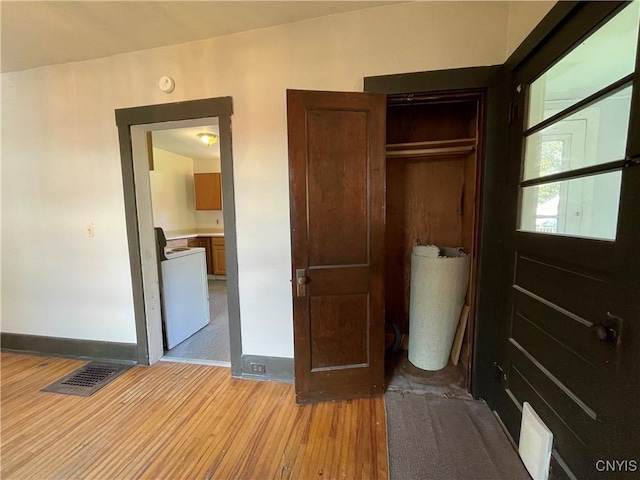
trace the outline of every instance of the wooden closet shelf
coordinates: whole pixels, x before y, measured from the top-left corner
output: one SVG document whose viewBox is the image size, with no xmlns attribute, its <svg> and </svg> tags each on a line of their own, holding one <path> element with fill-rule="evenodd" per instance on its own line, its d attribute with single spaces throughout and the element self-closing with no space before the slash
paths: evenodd
<svg viewBox="0 0 640 480">
<path fill-rule="evenodd" d="M 386 157 L 388 158 L 423 157 L 428 156 L 460 155 L 465 155 L 471 153 L 475 150 L 475 146 L 469 145 L 467 146 L 457 146 L 449 147 L 409 149 L 399 150 L 387 150 Z"/>
<path fill-rule="evenodd" d="M 415 149 L 423 149 L 438 148 L 451 147 L 472 146 L 476 146 L 476 140 L 475 136 L 470 138 L 465 138 L 444 140 L 428 141 L 387 144 L 386 147 L 387 151 L 393 151 Z"/>
</svg>

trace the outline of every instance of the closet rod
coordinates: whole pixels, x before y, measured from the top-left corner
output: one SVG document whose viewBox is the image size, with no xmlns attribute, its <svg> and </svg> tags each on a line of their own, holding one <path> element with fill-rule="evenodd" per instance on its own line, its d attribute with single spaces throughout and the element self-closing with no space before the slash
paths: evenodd
<svg viewBox="0 0 640 480">
<path fill-rule="evenodd" d="M 476 137 L 471 137 L 469 138 L 463 138 L 444 140 L 437 140 L 413 142 L 389 144 L 385 145 L 388 151 L 395 150 L 420 149 L 449 147 L 468 146 L 476 146 Z"/>
<path fill-rule="evenodd" d="M 457 147 L 424 148 L 420 149 L 392 150 L 386 152 L 387 158 L 413 157 L 420 156 L 432 156 L 455 155 L 462 155 L 471 153 L 475 150 L 475 146 L 459 146 Z"/>
</svg>

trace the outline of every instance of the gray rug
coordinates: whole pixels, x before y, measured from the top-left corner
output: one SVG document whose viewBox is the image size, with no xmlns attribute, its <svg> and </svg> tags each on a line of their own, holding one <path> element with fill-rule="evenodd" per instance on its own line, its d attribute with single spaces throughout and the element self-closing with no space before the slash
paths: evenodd
<svg viewBox="0 0 640 480">
<path fill-rule="evenodd" d="M 396 392 L 387 392 L 385 396 L 389 460 L 389 480 L 529 480 L 528 473 L 489 408 L 484 402 L 445 398 L 429 395 L 404 394 Z"/>
<path fill-rule="evenodd" d="M 218 280 L 209 280 L 210 323 L 202 329 L 176 346 L 165 354 L 166 357 L 185 359 L 230 362 L 229 337 L 229 326 L 226 282 Z"/>
</svg>

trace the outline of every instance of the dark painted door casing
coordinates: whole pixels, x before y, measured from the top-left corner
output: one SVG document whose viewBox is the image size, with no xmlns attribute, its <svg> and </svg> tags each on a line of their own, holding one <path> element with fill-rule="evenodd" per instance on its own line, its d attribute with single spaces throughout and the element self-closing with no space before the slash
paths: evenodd
<svg viewBox="0 0 640 480">
<path fill-rule="evenodd" d="M 287 94 L 288 119 L 293 301 L 296 399 L 298 403 L 364 397 L 382 393 L 384 389 L 384 357 L 383 284 L 384 241 L 385 129 L 386 96 L 379 94 L 320 92 L 289 90 Z"/>
<path fill-rule="evenodd" d="M 508 130 L 509 100 L 509 71 L 502 66 L 488 66 L 366 77 L 364 81 L 365 91 L 407 95 L 416 94 L 416 98 L 468 92 L 482 92 L 485 100 L 479 125 L 483 139 L 478 146 L 482 160 L 479 175 L 483 179 L 476 192 L 480 222 L 478 233 L 476 297 L 475 304 L 475 327 L 473 337 L 473 358 L 471 364 L 471 392 L 474 397 L 484 399 L 493 409 L 500 402 L 504 392 L 494 377 L 494 362 L 504 357 L 507 308 L 503 286 L 506 282 L 507 260 L 505 253 L 505 233 L 507 226 L 504 211 L 507 193 L 508 158 L 505 151 L 508 137 L 503 133 Z"/>
</svg>

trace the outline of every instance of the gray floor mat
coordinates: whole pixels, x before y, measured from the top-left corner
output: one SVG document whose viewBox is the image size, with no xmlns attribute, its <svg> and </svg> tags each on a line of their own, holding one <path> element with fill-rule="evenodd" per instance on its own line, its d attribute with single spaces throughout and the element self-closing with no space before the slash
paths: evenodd
<svg viewBox="0 0 640 480">
<path fill-rule="evenodd" d="M 529 476 L 518 455 L 511 445 L 488 406 L 483 402 L 438 397 L 431 395 L 416 395 L 407 393 L 387 392 L 385 397 L 389 454 L 389 480 L 520 480 L 530 480 Z"/>
</svg>

